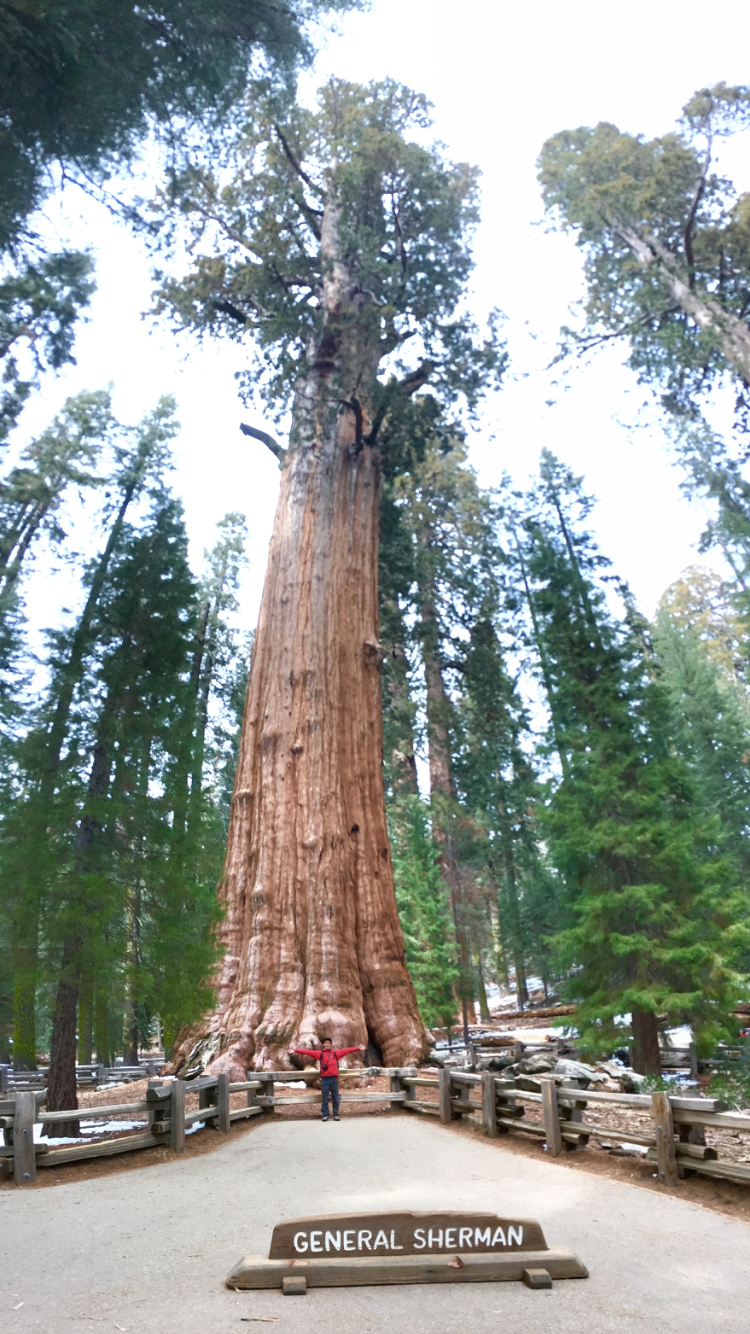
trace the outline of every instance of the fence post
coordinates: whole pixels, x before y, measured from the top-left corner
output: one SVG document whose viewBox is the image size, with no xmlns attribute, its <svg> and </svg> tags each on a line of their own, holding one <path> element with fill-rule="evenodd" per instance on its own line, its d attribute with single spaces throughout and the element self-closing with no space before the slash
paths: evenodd
<svg viewBox="0 0 750 1334">
<path fill-rule="evenodd" d="M 33 1091 L 20 1091 L 15 1094 L 14 1126 L 13 1131 L 14 1159 L 14 1178 L 17 1185 L 32 1184 L 36 1179 L 36 1169 L 34 1139 L 34 1126 L 36 1111 L 36 1099 Z"/>
<path fill-rule="evenodd" d="M 218 1109 L 218 1131 L 227 1135 L 230 1130 L 230 1104 L 229 1075 L 221 1072 L 218 1076 L 217 1103 Z"/>
<path fill-rule="evenodd" d="M 403 1092 L 403 1085 L 401 1084 L 400 1072 L 390 1074 L 390 1089 L 391 1093 L 398 1093 Z M 398 1110 L 401 1106 L 401 1100 L 397 1101 L 391 1101 L 389 1105 L 389 1110 Z"/>
<path fill-rule="evenodd" d="M 457 1095 L 459 1101 L 467 1104 L 467 1115 L 471 1110 L 471 1090 L 469 1086 L 460 1082 Z M 453 1108 L 453 1113 L 454 1119 L 463 1117 L 464 1113 Z"/>
<path fill-rule="evenodd" d="M 161 1110 L 156 1103 L 149 1106 L 147 1114 L 149 1131 L 153 1132 L 154 1122 L 161 1119 Z M 151 1078 L 147 1084 L 147 1090 L 154 1090 L 161 1087 L 161 1079 Z"/>
<path fill-rule="evenodd" d="M 673 1116 L 668 1094 L 661 1092 L 654 1092 L 651 1096 L 651 1107 L 656 1133 L 657 1171 L 659 1182 L 671 1188 L 677 1184 L 677 1166 Z"/>
<path fill-rule="evenodd" d="M 485 1071 L 482 1075 L 482 1117 L 484 1132 L 488 1137 L 495 1138 L 498 1134 L 497 1125 L 495 1079 L 493 1072 Z"/>
<path fill-rule="evenodd" d="M 9 1088 L 9 1079 L 10 1067 L 6 1065 L 0 1065 L 0 1094 L 7 1093 Z"/>
<path fill-rule="evenodd" d="M 452 1121 L 451 1094 L 451 1073 L 449 1069 L 445 1068 L 441 1068 L 438 1075 L 439 1083 L 439 1119 L 442 1124 L 447 1124 Z"/>
<path fill-rule="evenodd" d="M 541 1081 L 542 1104 L 546 1142 L 548 1151 L 552 1157 L 557 1157 L 562 1153 L 563 1147 L 557 1097 L 557 1089 L 554 1079 L 548 1078 Z"/>
<path fill-rule="evenodd" d="M 246 1103 L 247 1107 L 251 1107 L 257 1105 L 257 1089 L 248 1089 L 246 1092 Z M 254 1080 L 256 1076 L 255 1072 L 251 1070 L 246 1070 L 246 1079 L 249 1081 Z"/>
<path fill-rule="evenodd" d="M 256 1072 L 256 1077 L 262 1081 L 263 1086 L 259 1096 L 271 1098 L 271 1104 L 263 1107 L 264 1115 L 273 1114 L 275 1109 L 273 1105 L 274 1089 L 274 1081 L 272 1075 L 261 1072 Z"/>
<path fill-rule="evenodd" d="M 694 1041 L 689 1044 L 688 1050 L 690 1070 L 691 1079 L 697 1080 L 698 1076 L 698 1065 L 696 1047 Z"/>
<path fill-rule="evenodd" d="M 566 1124 L 566 1128 L 573 1128 L 574 1123 L 582 1121 L 587 1103 L 579 1100 L 571 1108 L 561 1109 L 560 1114 L 561 1118 Z M 583 1134 L 578 1136 L 577 1141 L 565 1140 L 564 1145 L 566 1151 L 572 1151 L 578 1148 L 584 1148 L 588 1143 L 589 1135 Z M 571 1095 L 571 1090 L 575 1090 L 580 1087 L 578 1079 L 569 1079 L 563 1081 L 560 1091 L 568 1099 Z M 583 1095 L 586 1090 L 580 1090 Z"/>
<path fill-rule="evenodd" d="M 180 1154 L 184 1151 L 185 1141 L 185 1080 L 176 1079 L 171 1083 L 170 1094 L 170 1146 L 173 1152 Z"/>
</svg>

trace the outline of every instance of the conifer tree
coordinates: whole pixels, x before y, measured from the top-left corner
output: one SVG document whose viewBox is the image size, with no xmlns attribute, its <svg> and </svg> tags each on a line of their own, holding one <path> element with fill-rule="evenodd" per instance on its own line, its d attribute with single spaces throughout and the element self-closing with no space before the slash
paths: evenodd
<svg viewBox="0 0 750 1334">
<path fill-rule="evenodd" d="M 182 729 L 189 724 L 189 665 L 197 611 L 196 589 L 187 562 L 187 539 L 179 507 L 169 496 L 157 496 L 153 512 L 142 528 L 123 527 L 119 549 L 113 557 L 91 627 L 96 656 L 87 678 L 87 701 L 78 701 L 76 748 L 82 760 L 91 745 L 87 791 L 66 870 L 59 875 L 54 924 L 64 932 L 53 1027 L 47 1103 L 53 1108 L 75 1106 L 76 1004 L 86 963 L 97 985 L 97 956 L 107 938 L 110 958 L 114 947 L 124 975 L 128 1061 L 137 1061 L 138 1046 L 157 1007 L 181 1008 L 192 1018 L 210 996 L 202 982 L 212 959 L 208 928 L 214 914 L 212 876 L 207 887 L 199 865 L 173 879 L 166 856 L 171 839 L 168 773 L 182 749 Z M 182 974 L 170 975 L 178 954 L 184 964 Z"/>
<path fill-rule="evenodd" d="M 252 427 L 282 464 L 279 505 L 256 641 L 221 895 L 228 911 L 221 929 L 224 953 L 217 1011 L 180 1041 L 175 1069 L 198 1061 L 234 1073 L 285 1056 L 290 1044 L 311 1041 L 322 1023 L 339 1042 L 374 1038 L 388 1061 L 416 1060 L 424 1049 L 423 1030 L 405 964 L 389 855 L 381 773 L 380 646 L 377 631 L 377 561 L 383 427 L 394 405 L 407 400 L 431 380 L 450 399 L 473 402 L 501 364 L 494 323 L 486 343 L 478 342 L 462 311 L 463 285 L 471 267 L 467 241 L 474 221 L 474 172 L 418 142 L 428 122 L 425 100 L 390 81 L 365 88 L 333 79 L 321 92 L 315 112 L 269 100 L 251 106 L 224 175 L 216 161 L 195 162 L 172 180 L 159 210 L 168 230 L 177 205 L 192 233 L 190 273 L 162 283 L 161 304 L 181 326 L 253 341 L 254 361 L 241 377 L 246 391 L 263 392 L 275 412 L 292 407 L 289 449 Z"/>
<path fill-rule="evenodd" d="M 630 1012 L 635 1068 L 659 1074 L 659 1023 L 693 1022 L 699 1041 L 711 1043 L 724 1028 L 739 982 L 734 968 L 744 937 L 742 899 L 724 859 L 716 851 L 716 826 L 701 818 L 689 772 L 671 745 L 664 689 L 651 678 L 638 635 L 609 611 L 602 580 L 606 564 L 582 526 L 591 506 L 572 474 L 545 452 L 538 483 L 529 498 L 523 520 L 523 542 L 536 630 L 545 659 L 545 680 L 554 697 L 555 740 L 565 757 L 565 776 L 552 787 L 545 822 L 553 858 L 567 885 L 572 922 L 557 938 L 561 960 L 571 973 L 567 991 L 578 1000 L 577 1024 L 590 1050 L 611 1049 L 621 1038 L 616 1017 Z"/>
<path fill-rule="evenodd" d="M 654 651 L 669 710 L 669 725 L 672 742 L 690 772 L 695 798 L 704 818 L 711 820 L 717 831 L 717 843 L 732 865 L 735 883 L 747 885 L 750 874 L 750 709 L 744 689 L 739 689 L 735 674 L 738 623 L 733 615 L 718 625 L 715 607 L 696 614 L 698 598 L 692 598 L 692 615 L 681 616 L 677 590 L 673 587 L 662 601 L 654 630 Z"/>
<path fill-rule="evenodd" d="M 166 399 L 135 428 L 120 428 L 111 418 L 107 400 L 93 400 L 91 421 L 98 421 L 114 458 L 115 470 L 104 518 L 110 525 L 101 554 L 91 563 L 86 575 L 87 595 L 75 628 L 52 636 L 50 689 L 27 736 L 20 741 L 18 796 L 4 825 L 3 852 L 14 948 L 14 1061 L 24 1068 L 35 1065 L 36 1040 L 34 1011 L 40 919 L 45 888 L 53 874 L 57 826 L 66 828 L 69 819 L 67 777 L 71 766 L 64 758 L 75 694 L 80 685 L 92 644 L 92 624 L 112 559 L 118 548 L 129 509 L 160 475 L 166 464 L 166 445 L 175 433 L 173 400 Z M 24 501 L 19 496 L 10 507 L 6 532 L 12 534 Z"/>
</svg>

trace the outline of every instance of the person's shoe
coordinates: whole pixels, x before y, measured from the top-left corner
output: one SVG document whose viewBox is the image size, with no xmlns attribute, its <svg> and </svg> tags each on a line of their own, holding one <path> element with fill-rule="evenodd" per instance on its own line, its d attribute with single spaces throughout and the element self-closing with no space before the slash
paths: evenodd
<svg viewBox="0 0 750 1334">
<path fill-rule="evenodd" d="M 333 1118 L 336 1122 L 340 1121 L 340 1116 L 335 1114 Z"/>
<path fill-rule="evenodd" d="M 323 1123 L 327 1123 L 330 1117 L 326 1116 L 322 1116 L 321 1119 Z"/>
</svg>

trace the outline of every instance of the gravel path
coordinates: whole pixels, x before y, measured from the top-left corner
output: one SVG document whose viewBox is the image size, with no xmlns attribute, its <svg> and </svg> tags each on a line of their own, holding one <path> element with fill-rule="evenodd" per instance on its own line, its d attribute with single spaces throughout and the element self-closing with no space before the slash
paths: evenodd
<svg viewBox="0 0 750 1334">
<path fill-rule="evenodd" d="M 272 1121 L 200 1158 L 48 1189 L 0 1192 L 0 1329 L 6 1334 L 40 1329 L 45 1334 L 122 1331 L 135 1334 L 239 1334 L 246 1329 L 276 1328 L 290 1334 L 357 1334 L 371 1330 L 410 1334 L 525 1334 L 553 1330 L 555 1334 L 652 1334 L 739 1334 L 747 1329 L 750 1282 L 750 1231 L 747 1225 L 673 1198 L 502 1151 L 403 1115 L 332 1122 Z M 231 1293 L 222 1280 L 243 1253 L 267 1254 L 274 1223 L 297 1215 L 399 1208 L 479 1209 L 539 1219 L 549 1244 L 572 1245 L 591 1272 L 589 1280 L 557 1282 L 552 1291 L 530 1292 L 519 1283 L 318 1290 L 298 1299 L 271 1292 Z"/>
</svg>

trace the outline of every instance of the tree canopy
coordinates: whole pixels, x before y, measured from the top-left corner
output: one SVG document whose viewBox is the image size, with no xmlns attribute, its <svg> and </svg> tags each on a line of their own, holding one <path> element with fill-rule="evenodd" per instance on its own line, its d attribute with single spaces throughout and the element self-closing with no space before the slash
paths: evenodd
<svg viewBox="0 0 750 1334">
<path fill-rule="evenodd" d="M 48 187 L 47 170 L 53 163 L 88 178 L 130 159 L 147 132 L 167 128 L 173 134 L 181 119 L 190 121 L 227 110 L 241 96 L 253 64 L 264 63 L 284 73 L 312 54 L 307 23 L 324 12 L 352 8 L 358 0 L 191 0 L 164 0 L 158 5 L 102 0 L 53 0 L 41 7 L 32 0 L 2 0 L 0 7 L 0 172 L 4 184 L 0 212 L 0 251 L 17 242 L 32 211 L 40 204 Z"/>
<path fill-rule="evenodd" d="M 187 225 L 192 267 L 183 277 L 163 279 L 156 308 L 170 315 L 179 326 L 248 342 L 249 334 L 256 352 L 249 369 L 239 373 L 240 384 L 249 394 L 260 388 L 274 414 L 287 409 L 313 335 L 320 336 L 326 281 L 347 279 L 346 299 L 379 360 L 390 355 L 392 368 L 415 372 L 441 386 L 448 397 L 463 394 L 472 402 L 506 361 L 499 345 L 496 316 L 483 345 L 461 305 L 472 265 L 470 242 L 477 219 L 477 172 L 470 165 L 448 163 L 438 149 L 419 142 L 430 121 L 427 99 L 390 80 L 364 87 L 333 78 L 319 92 L 317 110 L 309 111 L 270 92 L 252 90 L 223 170 L 210 150 L 196 156 L 170 179 L 154 205 L 154 215 L 168 244 L 181 218 Z"/>
<path fill-rule="evenodd" d="M 643 382 L 657 388 L 670 411 L 693 417 L 702 398 L 728 373 L 733 378 L 743 412 L 750 378 L 750 196 L 740 193 L 717 169 L 716 158 L 721 139 L 750 126 L 750 88 L 719 84 L 696 93 L 685 106 L 677 130 L 650 140 L 607 123 L 558 132 L 544 144 L 539 161 L 539 178 L 548 214 L 555 224 L 574 232 L 585 257 L 584 329 L 569 336 L 584 350 L 615 338 L 628 340 L 631 364 Z"/>
</svg>

